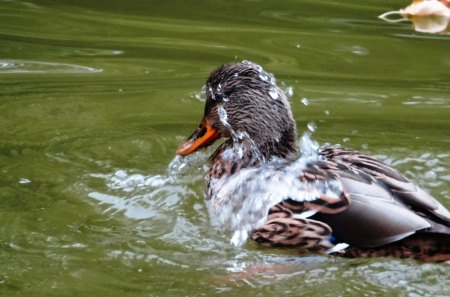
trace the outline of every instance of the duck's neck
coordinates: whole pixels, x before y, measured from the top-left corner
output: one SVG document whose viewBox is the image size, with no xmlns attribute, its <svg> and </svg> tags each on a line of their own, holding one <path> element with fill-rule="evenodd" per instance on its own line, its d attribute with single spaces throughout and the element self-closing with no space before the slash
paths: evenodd
<svg viewBox="0 0 450 297">
<path fill-rule="evenodd" d="M 208 175 L 212 178 L 220 178 L 224 176 L 230 176 L 237 173 L 242 169 L 260 166 L 262 164 L 275 158 L 287 158 L 296 151 L 295 132 L 291 135 L 284 135 L 282 140 L 276 141 L 259 143 L 248 139 L 245 139 L 237 141 L 230 139 L 223 143 L 210 158 L 211 164 Z"/>
</svg>

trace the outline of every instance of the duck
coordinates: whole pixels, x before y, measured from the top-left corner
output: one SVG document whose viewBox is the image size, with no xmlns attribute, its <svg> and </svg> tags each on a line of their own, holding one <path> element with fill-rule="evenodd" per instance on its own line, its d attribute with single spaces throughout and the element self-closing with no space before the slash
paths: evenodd
<svg viewBox="0 0 450 297">
<path fill-rule="evenodd" d="M 223 65 L 212 71 L 204 87 L 206 95 L 203 117 L 198 127 L 177 150 L 178 155 L 184 157 L 210 146 L 220 139 L 225 139 L 211 154 L 205 176 L 205 200 L 213 226 L 234 231 L 231 242 L 236 245 L 241 245 L 249 238 L 260 245 L 273 248 L 286 248 L 296 250 L 300 253 L 317 253 L 351 258 L 360 257 L 385 257 L 408 258 L 430 262 L 450 262 L 450 212 L 437 200 L 394 168 L 374 158 L 358 151 L 337 146 L 326 146 L 315 148 L 305 156 L 300 153 L 295 123 L 287 97 L 277 85 L 275 77 L 257 64 L 249 61 L 243 61 Z"/>
</svg>

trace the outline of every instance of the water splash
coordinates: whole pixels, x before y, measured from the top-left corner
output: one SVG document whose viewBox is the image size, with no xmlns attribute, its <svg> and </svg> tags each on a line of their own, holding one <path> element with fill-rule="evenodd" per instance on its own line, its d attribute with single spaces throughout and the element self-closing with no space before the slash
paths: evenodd
<svg viewBox="0 0 450 297">
<path fill-rule="evenodd" d="M 164 177 L 160 175 L 150 176 L 146 176 L 139 174 L 129 174 L 123 170 L 117 170 L 112 176 L 109 182 L 108 181 L 108 186 L 112 189 L 120 189 L 126 192 L 131 192 L 139 188 L 149 187 L 154 188 L 160 187 L 166 184 L 168 180 L 168 177 Z"/>
<path fill-rule="evenodd" d="M 244 156 L 250 156 L 250 160 L 246 160 L 247 164 L 259 164 L 254 167 L 245 168 L 230 176 L 211 177 L 207 175 L 205 180 L 209 186 L 205 195 L 208 210 L 212 225 L 223 229 L 227 229 L 233 232 L 231 243 L 236 246 L 243 244 L 246 240 L 250 231 L 260 226 L 266 221 L 268 213 L 271 207 L 288 198 L 300 202 L 306 202 L 311 201 L 324 194 L 333 197 L 338 198 L 342 190 L 341 184 L 337 181 L 329 180 L 325 181 L 301 182 L 298 177 L 306 167 L 308 163 L 324 159 L 318 154 L 319 144 L 311 139 L 311 135 L 317 128 L 314 122 L 308 124 L 309 131 L 304 134 L 300 140 L 300 150 L 302 154 L 294 161 L 288 161 L 283 159 L 275 158 L 267 162 L 257 146 L 245 131 L 237 131 L 230 125 L 228 115 L 223 105 L 219 105 L 217 111 L 221 123 L 228 131 L 233 141 L 231 145 L 220 152 L 221 159 L 225 161 L 232 160 L 242 160 Z M 260 73 L 260 79 L 272 83 L 268 94 L 274 99 L 278 99 L 279 93 L 274 76 L 263 71 L 261 66 L 248 61 L 242 62 L 251 65 Z M 222 164 L 213 164 L 212 166 L 220 166 Z"/>
<path fill-rule="evenodd" d="M 225 150 L 222 154 L 223 158 L 231 160 L 235 158 L 242 159 L 244 153 L 244 149 L 252 152 L 252 154 L 254 161 L 264 161 L 264 157 L 253 140 L 246 131 L 238 131 L 234 130 L 228 122 L 228 116 L 226 111 L 223 106 L 218 106 L 218 112 L 219 118 L 224 127 L 228 130 L 233 141 L 233 146 Z"/>
<path fill-rule="evenodd" d="M 315 158 L 319 158 L 319 154 L 317 153 L 319 152 L 321 148 L 318 142 L 314 140 L 311 138 L 312 132 L 313 131 L 306 131 L 304 133 L 300 139 L 299 144 L 300 151 L 301 155 L 303 158 L 310 157 Z"/>
<path fill-rule="evenodd" d="M 191 93 L 191 98 L 196 98 L 194 99 L 198 100 L 203 103 L 206 101 L 206 87 L 207 86 L 203 85 L 200 91 L 193 93 Z"/>
<path fill-rule="evenodd" d="M 177 155 L 170 163 L 164 174 L 147 176 L 136 173 L 130 173 L 124 170 L 120 169 L 111 174 L 91 174 L 91 177 L 105 180 L 108 191 L 104 192 L 92 192 L 87 195 L 103 204 L 110 205 L 105 211 L 113 214 L 121 212 L 126 216 L 133 219 L 147 219 L 152 218 L 162 220 L 170 215 L 170 210 L 176 208 L 176 205 L 186 197 L 191 196 L 198 197 L 197 193 L 188 187 L 195 181 L 200 181 L 205 171 L 206 155 L 199 153 L 183 158 Z"/>
<path fill-rule="evenodd" d="M 297 178 L 311 161 L 324 160 L 318 153 L 319 144 L 311 139 L 308 131 L 301 137 L 300 146 L 303 155 L 294 161 L 288 161 L 283 159 L 275 158 L 257 167 L 243 169 L 234 175 L 209 179 L 210 187 L 206 201 L 212 225 L 218 227 L 233 231 L 231 243 L 236 246 L 242 245 L 246 240 L 250 231 L 260 226 L 266 221 L 268 212 L 272 206 L 288 198 L 295 201 L 304 202 L 311 201 L 324 194 L 337 198 L 343 189 L 338 181 L 330 180 L 325 181 L 303 182 Z M 230 150 L 228 158 L 238 159 L 240 157 L 235 150 Z"/>
</svg>

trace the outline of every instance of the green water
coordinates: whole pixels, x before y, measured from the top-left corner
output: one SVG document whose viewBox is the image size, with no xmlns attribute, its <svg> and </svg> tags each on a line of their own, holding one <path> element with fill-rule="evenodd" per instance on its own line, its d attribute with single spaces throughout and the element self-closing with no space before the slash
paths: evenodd
<svg viewBox="0 0 450 297">
<path fill-rule="evenodd" d="M 408 1 L 149 1 L 0 1 L 0 296 L 208 296 L 215 295 L 248 296 L 450 296 L 450 275 L 448 265 L 419 263 L 407 260 L 385 259 L 338 259 L 315 256 L 297 256 L 295 252 L 263 249 L 252 243 L 237 249 L 229 246 L 230 235 L 212 229 L 202 200 L 203 168 L 210 150 L 189 158 L 181 169 L 173 163 L 176 147 L 199 124 L 204 104 L 196 98 L 208 74 L 220 64 L 245 59 L 258 63 L 276 76 L 280 84 L 295 89 L 290 102 L 301 134 L 312 121 L 318 126 L 313 138 L 321 143 L 340 144 L 370 153 L 394 165 L 408 177 L 421 185 L 445 205 L 450 208 L 450 54 L 450 36 L 415 33 L 408 23 L 389 24 L 377 19 L 378 14 L 406 6 Z"/>
</svg>

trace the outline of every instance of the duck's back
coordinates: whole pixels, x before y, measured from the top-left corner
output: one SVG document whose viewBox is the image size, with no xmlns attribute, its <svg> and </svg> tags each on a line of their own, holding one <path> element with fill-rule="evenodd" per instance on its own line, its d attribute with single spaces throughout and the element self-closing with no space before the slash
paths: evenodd
<svg viewBox="0 0 450 297">
<path fill-rule="evenodd" d="M 344 193 L 351 201 L 346 209 L 338 213 L 317 213 L 313 218 L 327 224 L 331 227 L 334 237 L 353 246 L 368 248 L 377 247 L 395 242 L 414 234 L 426 233 L 447 234 L 450 238 L 450 213 L 436 200 L 420 188 L 406 179 L 396 170 L 377 160 L 354 151 L 349 150 L 332 148 L 321 151 L 321 155 L 325 157 L 326 161 L 311 164 L 306 170 L 311 172 L 315 176 L 333 176 L 341 181 Z"/>
</svg>

